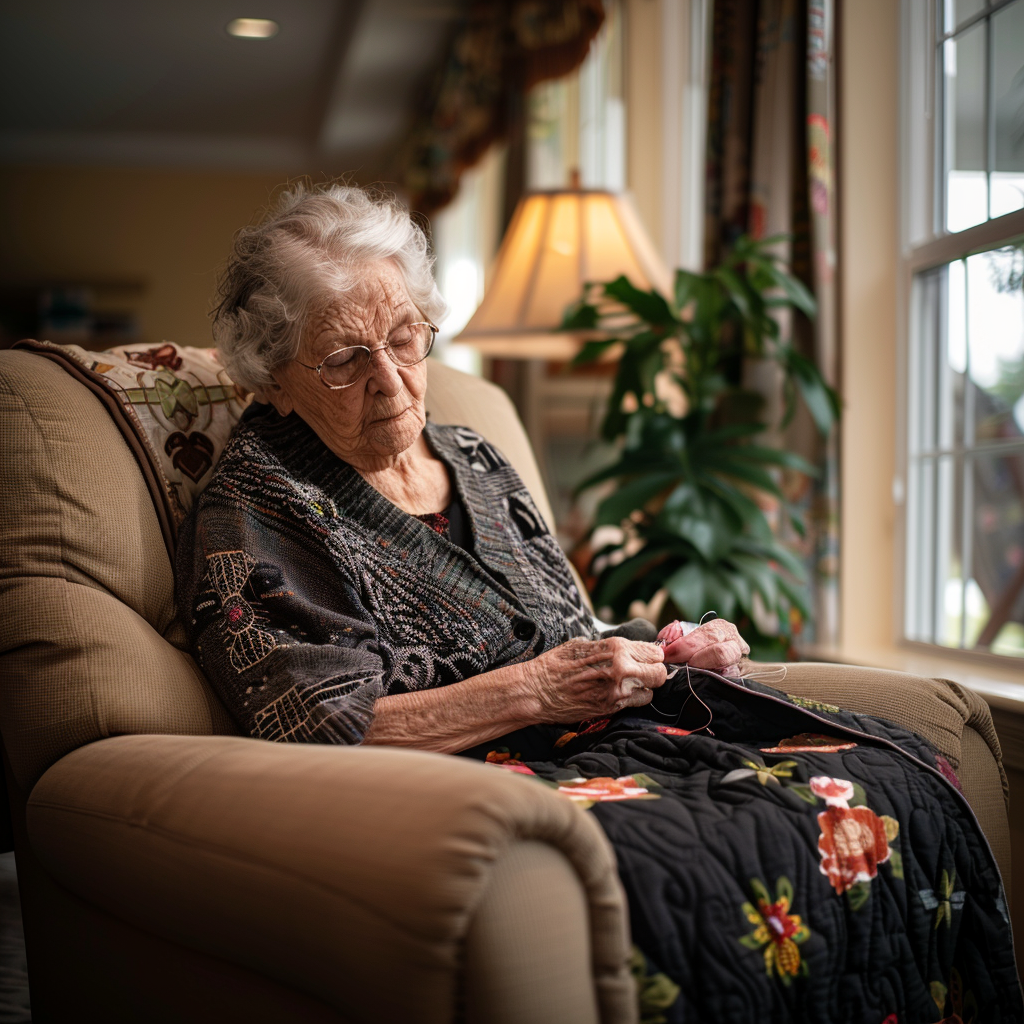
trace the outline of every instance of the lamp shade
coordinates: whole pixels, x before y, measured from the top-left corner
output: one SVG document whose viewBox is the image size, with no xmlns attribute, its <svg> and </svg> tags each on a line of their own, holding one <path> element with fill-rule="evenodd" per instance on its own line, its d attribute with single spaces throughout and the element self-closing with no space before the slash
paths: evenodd
<svg viewBox="0 0 1024 1024">
<path fill-rule="evenodd" d="M 558 330 L 567 306 L 582 295 L 586 282 L 609 281 L 623 274 L 640 289 L 656 288 L 668 295 L 671 276 L 644 231 L 630 201 L 624 196 L 597 190 L 567 190 L 530 193 L 519 202 L 497 255 L 491 282 L 477 311 L 454 342 L 470 345 L 485 355 L 512 358 L 570 359 L 578 350 L 583 336 Z"/>
</svg>

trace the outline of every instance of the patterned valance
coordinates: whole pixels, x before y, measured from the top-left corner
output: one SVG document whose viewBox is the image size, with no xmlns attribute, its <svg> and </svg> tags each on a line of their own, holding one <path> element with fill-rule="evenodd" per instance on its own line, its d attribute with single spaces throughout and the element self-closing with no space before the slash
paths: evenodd
<svg viewBox="0 0 1024 1024">
<path fill-rule="evenodd" d="M 456 194 L 461 174 L 479 160 L 491 144 L 504 138 L 526 91 L 539 82 L 567 75 L 581 64 L 605 17 L 603 0 L 472 0 L 412 127 L 408 141 L 401 151 L 396 177 L 405 188 L 412 209 L 427 216 L 447 204 Z"/>
</svg>

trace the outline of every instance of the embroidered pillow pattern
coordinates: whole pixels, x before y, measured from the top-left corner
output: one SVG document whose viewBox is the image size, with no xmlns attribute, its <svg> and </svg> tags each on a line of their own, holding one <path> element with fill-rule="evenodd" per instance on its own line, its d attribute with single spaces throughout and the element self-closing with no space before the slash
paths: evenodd
<svg viewBox="0 0 1024 1024">
<path fill-rule="evenodd" d="M 215 349 L 182 346 L 166 341 L 156 346 L 141 344 L 126 345 L 95 353 L 74 345 L 59 345 L 50 342 L 29 341 L 18 344 L 59 362 L 94 391 L 113 397 L 115 402 L 104 401 L 135 453 L 153 490 L 154 500 L 166 510 L 168 547 L 172 547 L 180 524 L 206 483 L 233 429 L 251 398 L 229 378 Z"/>
</svg>

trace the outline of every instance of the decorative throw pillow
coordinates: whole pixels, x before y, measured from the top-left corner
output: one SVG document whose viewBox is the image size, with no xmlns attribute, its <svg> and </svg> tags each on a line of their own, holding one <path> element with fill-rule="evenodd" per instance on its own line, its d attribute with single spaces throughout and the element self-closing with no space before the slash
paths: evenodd
<svg viewBox="0 0 1024 1024">
<path fill-rule="evenodd" d="M 168 549 L 173 560 L 178 527 L 207 482 L 233 428 L 252 397 L 234 384 L 221 364 L 216 349 L 188 347 L 164 341 L 158 346 L 137 344 L 120 346 L 103 352 L 91 352 L 74 345 L 60 345 L 45 341 L 26 340 L 16 344 L 58 362 L 102 400 L 131 448 L 148 483 Z"/>
</svg>

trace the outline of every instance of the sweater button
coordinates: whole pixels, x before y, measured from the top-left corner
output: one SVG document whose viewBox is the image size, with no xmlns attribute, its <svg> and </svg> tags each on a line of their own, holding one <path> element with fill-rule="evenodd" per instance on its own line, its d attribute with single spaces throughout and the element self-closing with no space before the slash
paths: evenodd
<svg viewBox="0 0 1024 1024">
<path fill-rule="evenodd" d="M 515 621 L 513 625 L 513 636 L 517 639 L 524 642 L 531 640 L 534 636 L 537 628 L 535 624 L 528 620 L 522 619 Z"/>
</svg>

